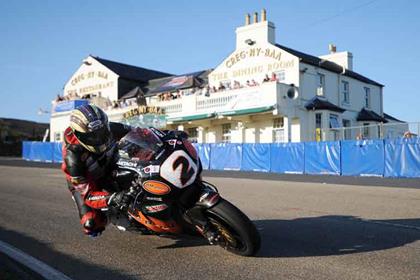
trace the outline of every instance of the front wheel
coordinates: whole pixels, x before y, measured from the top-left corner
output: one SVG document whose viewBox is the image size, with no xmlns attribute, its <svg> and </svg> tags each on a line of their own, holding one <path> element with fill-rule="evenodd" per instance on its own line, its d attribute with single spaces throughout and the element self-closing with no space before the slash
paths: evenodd
<svg viewBox="0 0 420 280">
<path fill-rule="evenodd" d="M 218 244 L 234 254 L 245 256 L 252 256 L 256 254 L 260 247 L 260 236 L 255 226 L 243 212 L 229 202 L 221 198 L 219 202 L 213 207 L 207 210 L 206 209 L 206 214 L 211 223 L 218 232 L 219 236 Z"/>
</svg>

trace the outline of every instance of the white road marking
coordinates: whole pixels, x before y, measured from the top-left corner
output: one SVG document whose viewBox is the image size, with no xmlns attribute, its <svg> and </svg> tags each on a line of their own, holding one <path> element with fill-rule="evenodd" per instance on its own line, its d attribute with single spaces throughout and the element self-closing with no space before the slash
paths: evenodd
<svg viewBox="0 0 420 280">
<path fill-rule="evenodd" d="M 31 270 L 37 273 L 44 278 L 48 280 L 72 280 L 72 279 L 37 259 L 8 244 L 0 240 L 0 251 L 8 256 L 14 260 L 27 267 Z"/>
</svg>

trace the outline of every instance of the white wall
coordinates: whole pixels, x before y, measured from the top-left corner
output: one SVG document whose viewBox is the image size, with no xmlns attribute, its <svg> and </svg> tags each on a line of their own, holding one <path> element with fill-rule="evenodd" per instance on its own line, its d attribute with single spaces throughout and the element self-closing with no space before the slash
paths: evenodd
<svg viewBox="0 0 420 280">
<path fill-rule="evenodd" d="M 62 142 L 63 140 L 63 134 L 65 129 L 69 126 L 70 118 L 70 113 L 72 112 L 66 112 L 62 113 L 58 113 L 51 117 L 50 124 L 50 140 L 52 143 L 55 139 L 55 135 L 56 133 L 60 133 L 61 137 L 60 137 Z"/>
<path fill-rule="evenodd" d="M 77 93 L 81 97 L 86 94 L 93 94 L 97 95 L 100 93 L 102 97 L 109 98 L 113 101 L 114 100 L 118 100 L 118 75 L 111 71 L 96 60 L 90 56 L 84 60 L 91 65 L 83 63 L 64 86 L 64 96 L 73 93 Z"/>
<path fill-rule="evenodd" d="M 293 83 L 298 85 L 299 79 L 298 69 L 299 63 L 298 58 L 282 50 L 274 45 L 267 43 L 262 43 L 235 50 L 220 64 L 209 74 L 209 82 L 210 86 L 218 87 L 220 82 L 230 81 L 233 86 L 233 81 L 238 81 L 243 85 L 245 85 L 247 80 L 251 80 L 253 79 L 260 84 L 267 73 L 271 78 L 271 73 L 282 70 L 286 71 L 285 80 L 280 82 L 289 84 Z"/>
</svg>

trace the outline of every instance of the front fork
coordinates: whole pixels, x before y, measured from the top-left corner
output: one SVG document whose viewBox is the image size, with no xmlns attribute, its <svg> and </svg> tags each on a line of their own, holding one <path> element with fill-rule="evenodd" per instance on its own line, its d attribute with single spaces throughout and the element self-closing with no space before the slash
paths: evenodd
<svg viewBox="0 0 420 280">
<path fill-rule="evenodd" d="M 217 204 L 220 199 L 220 196 L 216 187 L 206 182 L 202 181 L 200 185 L 201 189 L 201 192 L 198 200 L 194 206 L 186 211 L 185 214 L 186 218 L 195 226 L 197 230 L 207 238 L 211 244 L 214 237 L 214 235 L 211 231 L 211 225 L 209 220 L 204 213 L 206 210 L 212 207 Z"/>
</svg>

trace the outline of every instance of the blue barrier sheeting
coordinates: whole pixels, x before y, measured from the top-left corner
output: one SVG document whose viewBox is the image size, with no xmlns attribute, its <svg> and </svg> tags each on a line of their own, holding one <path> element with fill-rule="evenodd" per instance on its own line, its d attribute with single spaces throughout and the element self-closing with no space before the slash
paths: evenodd
<svg viewBox="0 0 420 280">
<path fill-rule="evenodd" d="M 305 142 L 305 153 L 304 157 L 305 165 L 305 174 L 319 174 L 340 175 L 340 141 L 333 141 L 331 142 Z"/>
<path fill-rule="evenodd" d="M 384 172 L 384 140 L 365 140 L 355 141 L 349 140 L 347 141 L 341 141 L 341 171 L 342 175 L 351 176 L 383 176 Z"/>
<path fill-rule="evenodd" d="M 35 161 L 48 162 L 52 162 L 53 151 L 53 147 L 50 142 L 31 142 L 31 144 L 29 150 L 29 156 L 28 154 L 29 159 Z"/>
<path fill-rule="evenodd" d="M 385 171 L 384 175 L 387 177 L 420 177 L 420 138 L 415 138 L 411 139 L 401 139 L 385 140 Z"/>
<path fill-rule="evenodd" d="M 22 158 L 26 160 L 30 160 L 30 150 L 31 144 L 32 142 L 27 141 L 23 141 L 22 144 Z"/>
<path fill-rule="evenodd" d="M 210 163 L 210 168 L 213 170 L 241 170 L 242 152 L 242 144 L 233 144 L 221 143 L 219 144 L 211 144 Z"/>
<path fill-rule="evenodd" d="M 62 143 L 60 142 L 52 142 L 53 150 L 53 162 L 57 163 L 61 163 L 63 161 L 62 156 Z"/>
<path fill-rule="evenodd" d="M 198 155 L 201 161 L 202 167 L 202 168 L 206 170 L 210 169 L 210 144 L 200 144 L 194 143 L 194 145 L 198 153 Z"/>
<path fill-rule="evenodd" d="M 277 143 L 275 144 L 271 144 L 271 172 L 279 173 L 300 174 L 304 173 L 304 143 Z"/>
<path fill-rule="evenodd" d="M 321 142 L 261 144 L 235 144 L 231 143 L 209 144 L 194 144 L 202 163 L 203 169 L 220 170 L 234 170 L 302 174 L 325 174 L 355 176 L 420 177 L 420 137 L 410 139 L 372 140 Z M 62 162 L 61 143 L 23 141 L 22 146 L 22 158 L 28 160 L 50 162 Z"/>
<path fill-rule="evenodd" d="M 249 171 L 270 172 L 270 144 L 243 144 L 242 161 L 242 166 L 241 170 L 245 171 Z"/>
</svg>

